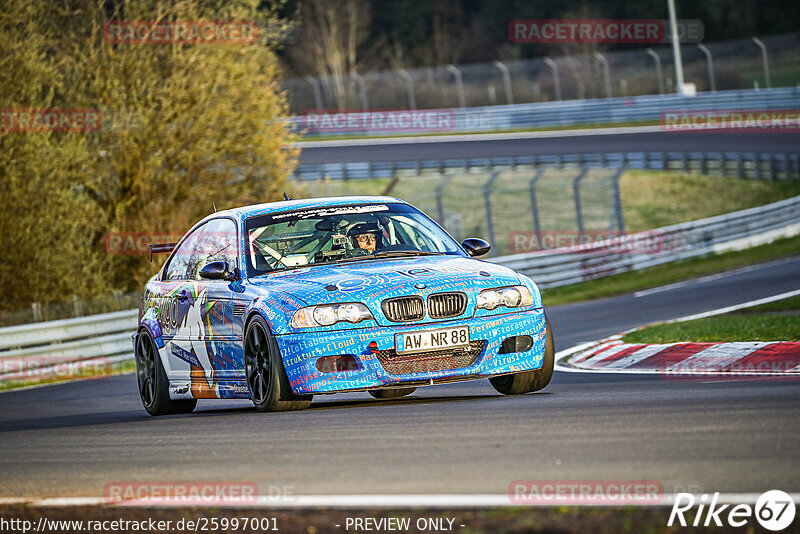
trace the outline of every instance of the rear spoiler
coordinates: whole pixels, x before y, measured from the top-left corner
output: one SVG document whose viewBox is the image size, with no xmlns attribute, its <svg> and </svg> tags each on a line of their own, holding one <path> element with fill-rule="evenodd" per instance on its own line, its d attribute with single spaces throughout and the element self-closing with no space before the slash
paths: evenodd
<svg viewBox="0 0 800 534">
<path fill-rule="evenodd" d="M 155 244 L 145 243 L 145 247 L 147 251 L 148 262 L 152 262 L 152 258 L 153 254 L 169 254 L 174 250 L 178 243 L 173 243 Z"/>
</svg>

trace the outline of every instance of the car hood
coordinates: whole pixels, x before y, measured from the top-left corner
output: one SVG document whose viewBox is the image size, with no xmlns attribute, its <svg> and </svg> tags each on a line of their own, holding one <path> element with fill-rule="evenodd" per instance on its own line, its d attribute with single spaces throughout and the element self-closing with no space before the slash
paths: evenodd
<svg viewBox="0 0 800 534">
<path fill-rule="evenodd" d="M 387 297 L 415 294 L 423 296 L 444 291 L 464 291 L 473 302 L 479 291 L 486 288 L 521 284 L 521 277 L 512 270 L 502 266 L 465 257 L 444 255 L 440 256 L 420 256 L 396 259 L 375 259 L 343 264 L 325 265 L 279 272 L 250 279 L 252 284 L 291 295 L 309 305 L 343 302 L 363 302 L 369 307 L 379 324 L 390 324 L 381 317 L 380 302 Z"/>
</svg>

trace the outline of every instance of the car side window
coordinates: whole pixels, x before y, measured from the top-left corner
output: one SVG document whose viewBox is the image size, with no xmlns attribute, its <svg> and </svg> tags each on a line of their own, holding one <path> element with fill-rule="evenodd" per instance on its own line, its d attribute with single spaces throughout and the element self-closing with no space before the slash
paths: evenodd
<svg viewBox="0 0 800 534">
<path fill-rule="evenodd" d="M 200 271 L 206 264 L 216 261 L 225 261 L 230 269 L 237 268 L 236 225 L 231 219 L 220 218 L 209 221 L 197 229 L 179 246 L 166 269 L 165 280 L 201 280 Z"/>
</svg>

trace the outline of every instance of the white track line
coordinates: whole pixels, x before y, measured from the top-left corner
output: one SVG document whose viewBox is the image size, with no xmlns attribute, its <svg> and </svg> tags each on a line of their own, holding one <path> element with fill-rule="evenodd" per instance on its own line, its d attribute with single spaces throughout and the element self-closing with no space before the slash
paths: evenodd
<svg viewBox="0 0 800 534">
<path fill-rule="evenodd" d="M 214 503 L 207 506 L 215 508 L 282 508 L 286 509 L 319 508 L 462 508 L 491 507 L 549 507 L 566 505 L 571 506 L 634 506 L 639 507 L 670 506 L 675 502 L 676 494 L 666 494 L 661 501 L 643 502 L 626 502 L 618 504 L 599 504 L 588 501 L 562 502 L 535 501 L 522 503 L 513 502 L 509 494 L 440 494 L 382 495 L 300 495 L 288 497 L 275 497 L 261 496 L 254 502 L 232 503 Z M 105 498 L 87 497 L 66 497 L 43 499 L 19 498 L 0 498 L 0 505 L 23 505 L 39 507 L 100 506 L 138 507 L 153 508 L 194 507 L 202 508 L 206 506 L 181 503 L 133 503 L 121 504 L 109 503 Z M 720 493 L 718 500 L 719 504 L 754 504 L 761 494 L 757 493 Z M 800 493 L 789 494 L 795 502 L 800 502 Z M 697 502 L 701 495 L 695 495 Z"/>
<path fill-rule="evenodd" d="M 727 313 L 746 308 L 781 300 L 795 296 L 800 295 L 800 289 L 772 296 L 750 301 L 743 303 L 687 316 L 671 320 L 665 322 L 670 323 L 681 322 L 708 317 Z"/>
<path fill-rule="evenodd" d="M 640 297 L 680 288 L 727 277 L 739 274 L 794 261 L 798 258 L 792 257 L 738 268 L 722 272 L 682 281 L 634 292 L 634 297 Z"/>
<path fill-rule="evenodd" d="M 614 135 L 658 132 L 662 131 L 660 126 L 640 126 L 638 127 L 627 127 L 567 130 L 479 134 L 465 134 L 443 135 L 420 136 L 333 140 L 329 141 L 302 141 L 294 143 L 293 146 L 299 148 L 326 148 L 402 144 L 435 143 L 441 143 L 471 141 L 476 142 L 500 140 L 532 139 Z"/>
</svg>

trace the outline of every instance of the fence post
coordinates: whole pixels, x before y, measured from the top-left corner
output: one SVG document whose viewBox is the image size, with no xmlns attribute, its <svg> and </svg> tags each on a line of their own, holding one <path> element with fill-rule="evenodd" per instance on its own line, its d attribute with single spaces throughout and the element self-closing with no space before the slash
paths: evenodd
<svg viewBox="0 0 800 534">
<path fill-rule="evenodd" d="M 701 43 L 698 43 L 697 46 L 704 54 L 706 58 L 708 75 L 710 87 L 710 92 L 716 92 L 716 87 L 714 71 L 713 66 L 713 61 L 711 53 L 709 49 Z"/>
<path fill-rule="evenodd" d="M 770 179 L 775 182 L 778 178 L 778 175 L 776 167 L 776 157 L 775 153 L 770 153 L 768 161 L 770 172 Z"/>
<path fill-rule="evenodd" d="M 625 235 L 625 230 L 624 217 L 622 208 L 619 184 L 620 179 L 625 169 L 624 161 L 612 178 L 612 192 L 613 198 L 612 203 L 614 214 L 616 218 L 616 223 L 617 229 L 620 235 Z"/>
<path fill-rule="evenodd" d="M 500 171 L 494 171 L 483 187 L 483 191 L 487 221 L 487 227 L 489 235 L 489 242 L 494 245 L 496 243 L 496 239 L 492 217 L 491 202 L 490 196 L 491 194 L 491 188 L 493 184 L 500 175 Z"/>
<path fill-rule="evenodd" d="M 369 111 L 369 107 L 367 97 L 365 83 L 362 77 L 359 74 L 355 73 L 350 76 L 358 83 L 359 89 L 359 93 L 362 109 L 364 111 Z"/>
<path fill-rule="evenodd" d="M 408 100 L 409 108 L 412 109 L 416 109 L 415 95 L 414 88 L 413 80 L 410 74 L 403 68 L 397 69 L 397 73 L 405 80 L 406 84 Z"/>
<path fill-rule="evenodd" d="M 444 190 L 452 179 L 455 174 L 443 175 L 442 181 L 437 187 L 435 192 L 437 209 L 440 224 L 444 227 L 445 225 L 445 218 L 444 213 L 443 202 L 442 198 Z"/>
<path fill-rule="evenodd" d="M 552 73 L 553 78 L 554 94 L 556 100 L 558 101 L 562 100 L 562 96 L 559 76 L 558 67 L 555 61 L 545 56 L 544 61 L 550 68 Z"/>
<path fill-rule="evenodd" d="M 504 86 L 506 98 L 506 102 L 509 106 L 513 104 L 513 95 L 509 68 L 501 61 L 495 61 L 494 64 L 501 72 L 503 77 L 504 82 Z"/>
<path fill-rule="evenodd" d="M 652 57 L 655 64 L 656 74 L 658 85 L 659 94 L 664 94 L 664 83 L 662 69 L 662 65 L 660 57 L 652 48 L 647 48 L 646 53 Z"/>
<path fill-rule="evenodd" d="M 543 166 L 538 169 L 536 173 L 529 182 L 529 187 L 534 227 L 538 242 L 538 248 L 541 248 L 542 240 L 542 234 L 538 209 L 538 203 L 535 189 L 537 183 L 547 170 L 547 166 Z"/>
<path fill-rule="evenodd" d="M 763 179 L 760 153 L 756 152 L 754 155 L 754 163 L 755 175 L 756 179 L 761 180 Z"/>
<path fill-rule="evenodd" d="M 579 236 L 579 240 L 582 239 L 582 234 L 584 233 L 584 229 L 580 196 L 580 181 L 585 177 L 588 172 L 588 167 L 584 165 L 573 181 L 573 191 L 576 214 L 576 219 L 578 227 Z"/>
<path fill-rule="evenodd" d="M 447 65 L 447 70 L 452 73 L 455 78 L 457 86 L 459 107 L 464 108 L 466 107 L 464 89 L 462 76 L 460 70 L 452 64 Z"/>
<path fill-rule="evenodd" d="M 74 295 L 73 297 L 73 301 L 75 317 L 79 317 L 83 315 L 82 306 L 82 304 L 79 296 L 78 295 Z"/>
<path fill-rule="evenodd" d="M 612 91 L 610 77 L 610 71 L 609 64 L 607 60 L 604 55 L 598 52 L 594 52 L 594 56 L 601 64 L 603 69 L 603 73 L 606 96 L 608 98 L 612 98 Z"/>
<path fill-rule="evenodd" d="M 767 49 L 764 43 L 760 39 L 756 37 L 752 37 L 752 41 L 760 48 L 761 52 L 764 72 L 765 80 L 765 84 L 767 89 L 771 88 Z"/>
<path fill-rule="evenodd" d="M 42 322 L 43 320 L 41 305 L 40 303 L 36 302 L 32 303 L 33 322 Z"/>
<path fill-rule="evenodd" d="M 321 89 L 319 81 L 314 77 L 310 76 L 306 76 L 305 79 L 312 87 L 313 92 L 316 106 L 319 111 L 322 111 L 324 107 Z"/>
</svg>

